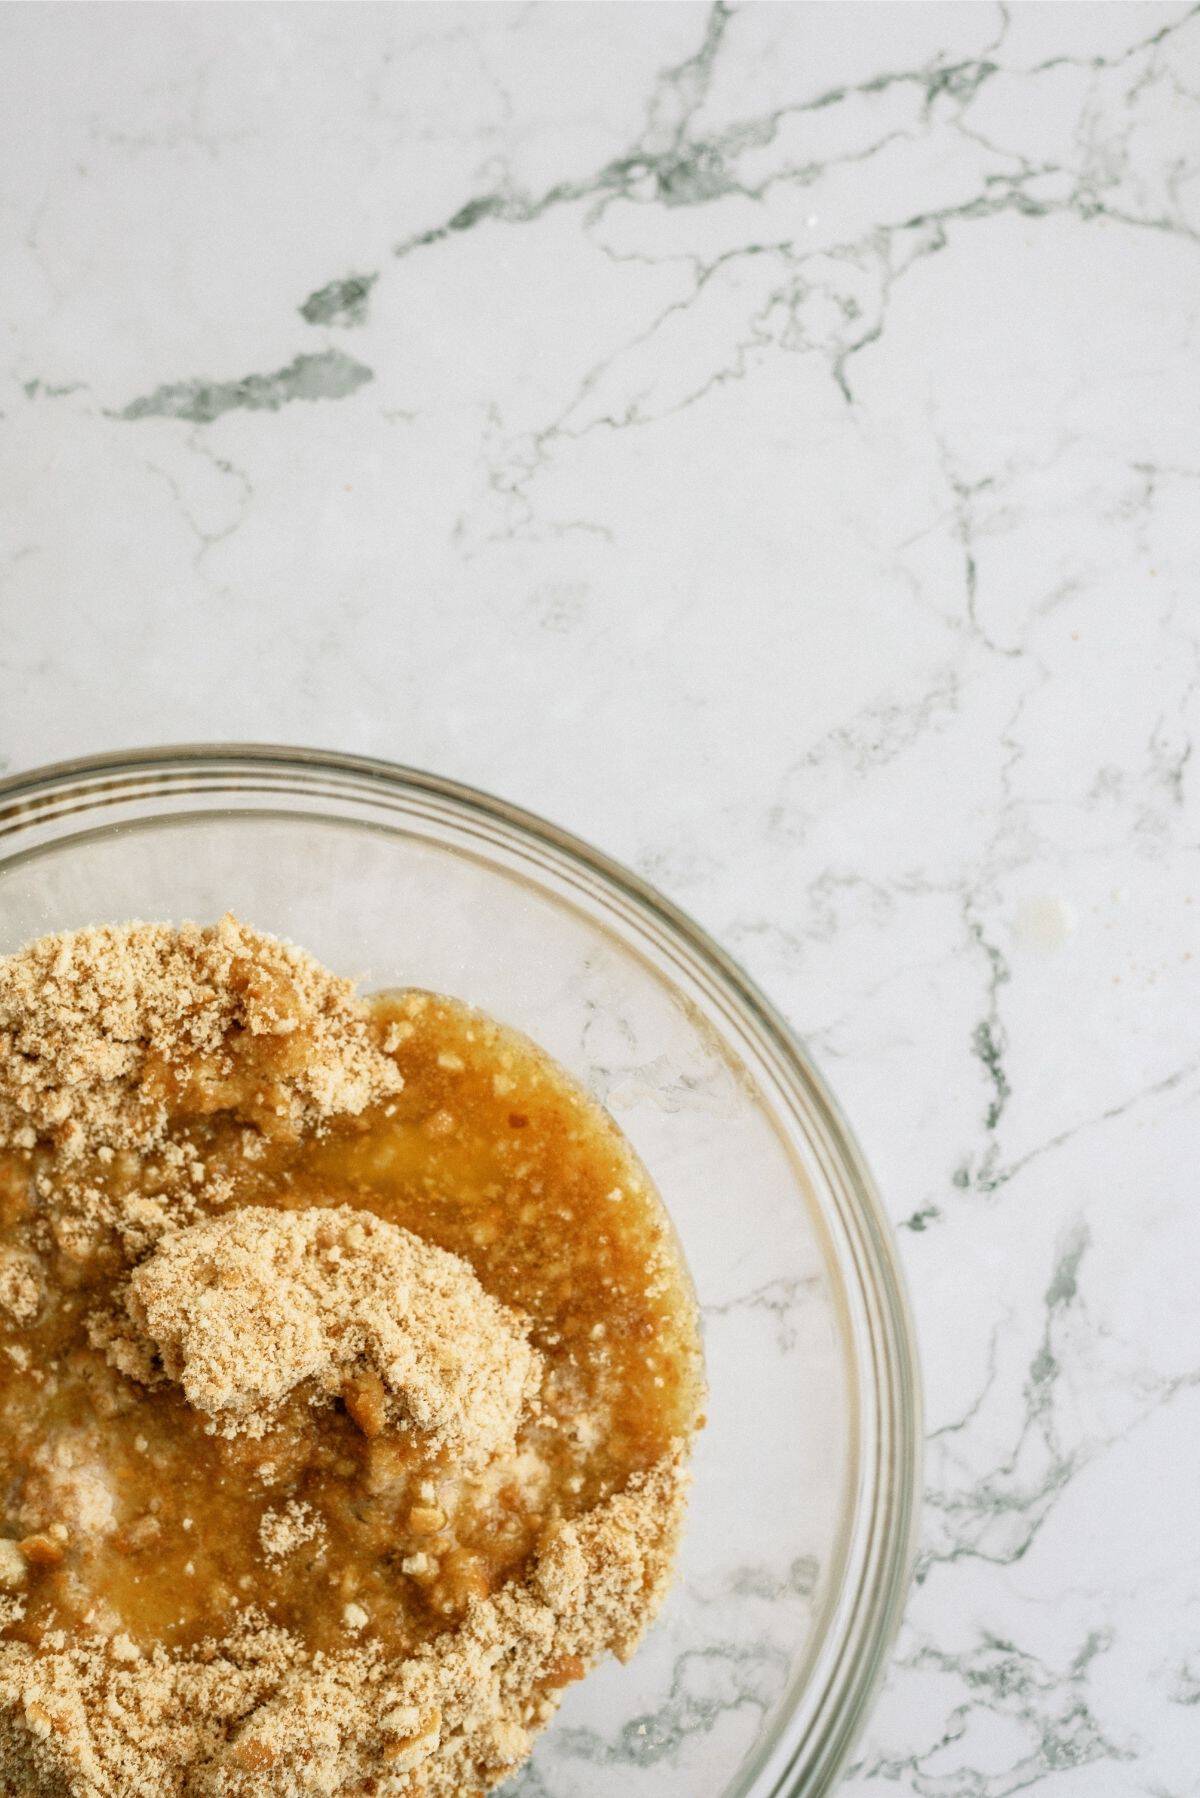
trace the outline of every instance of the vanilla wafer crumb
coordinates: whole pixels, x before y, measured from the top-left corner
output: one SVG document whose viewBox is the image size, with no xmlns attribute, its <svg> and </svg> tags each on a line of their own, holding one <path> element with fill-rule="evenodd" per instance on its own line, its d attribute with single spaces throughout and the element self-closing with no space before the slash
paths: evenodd
<svg viewBox="0 0 1200 1798">
<path fill-rule="evenodd" d="M 0 1145 L 30 1146 L 44 1138 L 68 1156 L 121 1147 L 149 1149 L 165 1142 L 168 1118 L 231 1109 L 268 1134 L 295 1133 L 339 1114 L 356 1113 L 401 1085 L 395 1066 L 370 1038 L 366 1007 L 349 982 L 332 974 L 302 950 L 251 929 L 228 915 L 214 926 L 145 924 L 100 926 L 43 938 L 0 960 Z"/>
<path fill-rule="evenodd" d="M 311 1661 L 291 1637 L 251 1611 L 224 1640 L 191 1659 L 127 1658 L 106 1641 L 85 1638 L 56 1652 L 36 1654 L 22 1643 L 0 1644 L 0 1788 L 76 1798 L 263 1798 L 299 1798 L 371 1790 L 401 1798 L 453 1798 L 492 1787 L 528 1753 L 532 1737 L 551 1717 L 566 1688 L 606 1651 L 628 1659 L 662 1598 L 679 1532 L 686 1482 L 681 1456 L 673 1455 L 580 1520 L 554 1530 L 527 1578 L 472 1606 L 462 1627 L 436 1637 L 407 1658 L 388 1660 L 366 1643 Z"/>
<path fill-rule="evenodd" d="M 308 1544 L 319 1542 L 325 1533 L 324 1522 L 310 1504 L 298 1499 L 291 1499 L 278 1508 L 270 1507 L 264 1512 L 259 1524 L 259 1536 L 264 1553 L 269 1561 L 281 1561 Z"/>
<path fill-rule="evenodd" d="M 168 1235 L 132 1273 L 125 1296 L 127 1331 L 106 1319 L 94 1337 L 121 1369 L 154 1380 L 157 1365 L 181 1385 L 189 1402 L 228 1429 L 261 1434 L 283 1398 L 301 1385 L 317 1400 L 340 1395 L 366 1435 L 377 1435 L 390 1422 L 426 1435 L 432 1452 L 452 1454 L 463 1466 L 479 1465 L 513 1447 L 517 1426 L 540 1378 L 540 1358 L 528 1344 L 524 1322 L 487 1293 L 465 1261 L 374 1215 L 347 1207 L 312 1207 L 292 1212 L 244 1206 Z"/>
</svg>

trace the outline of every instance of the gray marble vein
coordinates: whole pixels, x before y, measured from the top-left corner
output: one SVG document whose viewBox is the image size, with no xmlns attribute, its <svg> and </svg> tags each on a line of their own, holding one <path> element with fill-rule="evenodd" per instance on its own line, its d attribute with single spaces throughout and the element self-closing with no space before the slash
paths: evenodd
<svg viewBox="0 0 1200 1798">
<path fill-rule="evenodd" d="M 366 321 L 371 289 L 378 278 L 377 274 L 365 275 L 355 274 L 329 283 L 310 294 L 298 310 L 307 323 L 344 326 L 359 325 Z"/>
<path fill-rule="evenodd" d="M 268 375 L 251 374 L 232 381 L 191 380 L 159 386 L 153 392 L 129 402 L 116 416 L 127 421 L 164 416 L 206 426 L 230 410 L 275 411 L 294 401 L 338 400 L 349 396 L 373 378 L 372 371 L 340 351 L 332 350 L 296 356 L 288 365 Z"/>
</svg>

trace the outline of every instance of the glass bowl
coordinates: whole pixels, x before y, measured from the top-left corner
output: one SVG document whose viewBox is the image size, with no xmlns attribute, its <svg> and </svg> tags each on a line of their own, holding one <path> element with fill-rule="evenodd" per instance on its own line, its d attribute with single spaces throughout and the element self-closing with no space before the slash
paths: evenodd
<svg viewBox="0 0 1200 1798">
<path fill-rule="evenodd" d="M 474 790 L 381 762 L 302 750 L 214 745 L 117 754 L 36 771 L 0 782 L 0 952 L 37 935 L 103 921 L 213 919 L 229 908 L 258 927 L 293 939 L 368 989 L 411 984 L 460 996 L 540 1041 L 610 1109 L 656 1178 L 678 1230 L 702 1305 L 710 1398 L 677 1582 L 660 1621 L 629 1667 L 608 1664 L 572 1691 L 529 1765 L 506 1790 L 523 1798 L 812 1798 L 831 1789 L 873 1693 L 907 1591 L 919 1482 L 919 1385 L 912 1333 L 888 1226 L 855 1143 L 802 1047 L 737 966 L 688 919 L 640 880 L 553 826 Z"/>
</svg>

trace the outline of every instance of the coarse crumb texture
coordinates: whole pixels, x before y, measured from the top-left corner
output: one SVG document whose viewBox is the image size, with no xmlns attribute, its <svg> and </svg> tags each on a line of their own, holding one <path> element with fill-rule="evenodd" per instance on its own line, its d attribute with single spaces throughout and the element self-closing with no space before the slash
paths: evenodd
<svg viewBox="0 0 1200 1798">
<path fill-rule="evenodd" d="M 0 1647 L 0 1779 L 4 1792 L 81 1798 L 304 1798 L 369 1791 L 395 1798 L 479 1798 L 528 1755 L 532 1735 L 551 1718 L 565 1688 L 607 1649 L 627 1659 L 663 1595 L 680 1526 L 686 1479 L 680 1459 L 673 1456 L 575 1524 L 561 1526 L 538 1557 L 528 1578 L 472 1605 L 460 1630 L 446 1633 L 405 1659 L 390 1662 L 368 1647 L 325 1657 L 317 1666 L 300 1657 L 287 1637 L 247 1618 L 238 1631 L 205 1655 L 183 1660 L 144 1656 L 123 1637 L 35 1656 L 23 1644 Z"/>
<path fill-rule="evenodd" d="M 401 1085 L 395 1066 L 369 1038 L 366 1008 L 349 982 L 333 975 L 308 954 L 226 916 L 215 926 L 124 925 L 95 927 L 43 938 L 0 960 L 0 1143 L 26 1146 L 47 1137 L 69 1158 L 95 1148 L 150 1148 L 164 1141 L 169 1116 L 204 1115 L 231 1109 L 269 1134 L 297 1131 L 337 1114 L 356 1113 Z"/>
<path fill-rule="evenodd" d="M 259 1538 L 268 1561 L 280 1562 L 306 1545 L 321 1538 L 324 1528 L 323 1522 L 310 1505 L 301 1500 L 291 1499 L 277 1509 L 269 1508 L 264 1512 L 259 1525 Z"/>
<path fill-rule="evenodd" d="M 522 1320 L 486 1292 L 466 1262 L 379 1218 L 345 1207 L 315 1207 L 297 1211 L 239 1208 L 167 1235 L 134 1271 L 125 1293 L 125 1319 L 103 1320 L 96 1334 L 118 1369 L 149 1384 L 164 1376 L 179 1382 L 192 1406 L 214 1418 L 224 1429 L 262 1434 L 283 1398 L 302 1383 L 316 1402 L 344 1395 L 369 1435 L 378 1435 L 389 1422 L 413 1427 L 427 1437 L 432 1452 L 452 1454 L 464 1467 L 478 1466 L 513 1447 L 518 1422 L 537 1385 L 540 1360 L 528 1344 Z"/>
<path fill-rule="evenodd" d="M 455 1002 L 419 994 L 369 1005 L 308 955 L 227 917 L 214 926 L 123 925 L 46 938 L 0 961 L 0 1675 L 0 1798 L 481 1798 L 512 1774 L 572 1683 L 608 1652 L 627 1659 L 662 1602 L 680 1532 L 701 1383 L 693 1301 L 650 1182 L 610 1121 L 535 1049 Z"/>
</svg>

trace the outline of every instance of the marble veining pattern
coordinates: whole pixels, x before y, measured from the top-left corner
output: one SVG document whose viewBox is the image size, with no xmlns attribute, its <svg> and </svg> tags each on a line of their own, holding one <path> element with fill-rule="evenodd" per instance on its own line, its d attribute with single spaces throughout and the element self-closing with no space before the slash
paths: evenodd
<svg viewBox="0 0 1200 1798">
<path fill-rule="evenodd" d="M 845 1781 L 854 1798 L 1200 1794 L 1200 1557 L 1195 1490 L 1200 1424 L 1195 1168 L 1198 818 L 1192 747 L 1200 702 L 1200 9 L 1177 4 L 731 5 L 7 8 L 0 18 L 0 757 L 10 768 L 123 744 L 221 737 L 320 743 L 434 767 L 546 812 L 642 870 L 729 944 L 806 1035 L 863 1140 L 900 1235 L 925 1355 L 928 1502 L 916 1585 L 889 1677 Z M 671 1704 L 642 1735 L 580 1752 L 653 1758 L 727 1708 L 772 1702 L 771 1667 L 678 1668 Z M 800 1295 L 783 1281 L 737 1300 L 786 1334 Z M 638 1083 L 619 1044 L 597 1051 L 606 1080 Z M 814 1570 L 797 1562 L 789 1597 L 804 1601 Z"/>
</svg>

